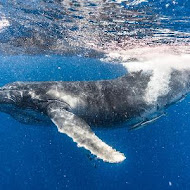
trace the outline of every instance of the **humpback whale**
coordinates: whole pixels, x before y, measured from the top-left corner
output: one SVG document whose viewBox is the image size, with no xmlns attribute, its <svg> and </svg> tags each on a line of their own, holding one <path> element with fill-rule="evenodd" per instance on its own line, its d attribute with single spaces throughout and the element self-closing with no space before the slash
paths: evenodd
<svg viewBox="0 0 190 190">
<path fill-rule="evenodd" d="M 84 81 L 72 81 L 74 82 L 64 81 L 34 82 L 15 82 L 7 84 L 0 88 L 0 111 L 10 114 L 14 118 L 21 122 L 28 124 L 39 123 L 51 123 L 51 120 L 57 127 L 59 132 L 65 134 L 71 138 L 76 142 L 78 147 L 82 147 L 88 150 L 98 158 L 110 163 L 118 163 L 125 160 L 125 155 L 108 145 L 95 135 L 90 126 L 104 127 L 117 126 L 118 123 L 125 122 L 132 129 L 136 129 L 155 120 L 160 117 L 168 106 L 176 102 L 185 96 L 189 92 L 190 86 L 190 72 L 184 69 L 180 70 L 172 69 L 165 85 L 163 82 L 164 90 L 159 90 L 157 86 L 151 85 L 154 78 L 154 72 L 150 71 L 142 71 L 130 72 L 123 76 L 112 80 Z"/>
</svg>

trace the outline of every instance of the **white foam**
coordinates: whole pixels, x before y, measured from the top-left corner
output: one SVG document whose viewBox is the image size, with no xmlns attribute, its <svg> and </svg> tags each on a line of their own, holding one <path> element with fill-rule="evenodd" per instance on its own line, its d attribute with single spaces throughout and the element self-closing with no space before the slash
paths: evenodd
<svg viewBox="0 0 190 190">
<path fill-rule="evenodd" d="M 3 16 L 0 20 L 0 32 L 6 28 L 6 27 L 10 26 L 10 22 L 4 17 Z"/>
<path fill-rule="evenodd" d="M 145 2 L 148 2 L 148 0 L 135 0 L 131 2 L 130 5 L 138 5 Z"/>
<path fill-rule="evenodd" d="M 161 47 L 150 48 L 152 47 L 144 48 L 139 48 L 131 50 L 120 52 L 113 52 L 109 53 L 109 58 L 112 58 L 114 60 L 119 60 L 122 62 L 123 66 L 127 68 L 128 72 L 135 72 L 143 70 L 143 71 L 152 72 L 151 79 L 146 90 L 146 93 L 144 98 L 148 103 L 152 104 L 157 101 L 157 98 L 168 93 L 170 89 L 169 84 L 172 70 L 174 69 L 179 71 L 186 70 L 190 70 L 190 56 L 188 47 L 184 46 L 185 47 L 170 47 L 165 46 Z"/>
<path fill-rule="evenodd" d="M 148 0 L 134 0 L 130 2 L 126 2 L 126 0 L 115 0 L 115 2 L 120 3 L 124 2 L 128 5 L 132 6 L 142 4 L 140 3 L 148 2 Z"/>
</svg>

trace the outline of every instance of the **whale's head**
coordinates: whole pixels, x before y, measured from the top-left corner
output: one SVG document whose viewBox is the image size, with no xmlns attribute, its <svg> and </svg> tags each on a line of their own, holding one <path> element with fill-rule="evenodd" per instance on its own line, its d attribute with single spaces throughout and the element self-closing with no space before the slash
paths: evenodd
<svg viewBox="0 0 190 190">
<path fill-rule="evenodd" d="M 21 82 L 13 82 L 15 83 L 10 83 L 0 88 L 0 110 L 1 112 L 1 107 L 5 107 L 6 104 L 9 107 L 15 107 L 25 109 L 31 108 L 35 110 L 41 107 L 40 106 L 40 105 L 44 103 L 45 105 L 46 101 L 44 99 L 42 100 L 40 95 L 36 94 L 36 91 L 30 86 L 30 88 L 27 87 L 29 86 L 27 83 Z M 37 106 L 38 104 L 39 106 Z"/>
<path fill-rule="evenodd" d="M 0 88 L 0 112 L 2 112 L 6 113 L 10 115 L 15 119 L 22 123 L 27 124 L 49 124 L 49 122 L 41 109 L 47 105 L 47 101 L 43 100 L 42 101 L 38 95 L 34 97 L 34 93 L 32 89 L 28 90 L 25 83 L 17 82 L 13 82 L 15 83 L 10 83 Z"/>
<path fill-rule="evenodd" d="M 13 82 L 12 84 L 14 85 L 9 84 L 4 86 L 0 88 L 0 104 L 11 104 L 18 105 L 23 101 L 24 95 L 24 90 L 20 89 L 19 90 L 19 85 L 17 88 L 16 86 Z"/>
</svg>

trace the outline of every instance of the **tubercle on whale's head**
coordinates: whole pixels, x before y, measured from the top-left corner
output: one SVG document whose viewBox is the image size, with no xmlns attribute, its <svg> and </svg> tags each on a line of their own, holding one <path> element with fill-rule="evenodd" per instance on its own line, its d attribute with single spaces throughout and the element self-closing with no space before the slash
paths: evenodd
<svg viewBox="0 0 190 190">
<path fill-rule="evenodd" d="M 23 91 L 19 90 L 11 90 L 0 88 L 0 104 L 16 104 L 14 105 L 21 103 L 23 99 Z"/>
<path fill-rule="evenodd" d="M 0 88 L 0 104 L 14 104 L 15 106 L 19 106 L 23 107 L 23 106 L 25 107 L 33 104 L 33 99 L 37 98 L 37 97 L 34 92 L 32 88 L 30 89 L 31 90 L 27 89 L 27 84 L 26 84 L 23 82 L 14 82 L 12 83 L 6 84 L 6 85 Z"/>
<path fill-rule="evenodd" d="M 12 82 L 14 83 L 10 83 L 5 85 L 0 88 L 0 104 L 15 104 L 13 105 L 18 106 L 23 103 L 23 100 L 26 93 L 25 93 L 26 91 L 24 89 L 24 82 Z"/>
</svg>

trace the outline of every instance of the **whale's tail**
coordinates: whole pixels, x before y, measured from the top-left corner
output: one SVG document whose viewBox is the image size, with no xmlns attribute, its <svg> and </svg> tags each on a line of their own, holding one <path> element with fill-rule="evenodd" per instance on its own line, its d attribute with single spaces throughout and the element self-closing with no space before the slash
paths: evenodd
<svg viewBox="0 0 190 190">
<path fill-rule="evenodd" d="M 83 147 L 88 150 L 93 154 L 104 161 L 111 163 L 117 163 L 121 162 L 126 159 L 125 158 L 124 154 L 117 151 L 97 137 L 92 131 L 87 123 L 83 120 L 77 116 L 70 112 L 63 109 L 59 106 L 56 104 L 52 103 L 48 106 L 47 111 L 47 113 L 51 119 L 53 123 L 57 126 L 59 132 L 67 135 L 72 138 L 74 142 L 76 142 L 78 147 Z"/>
</svg>

